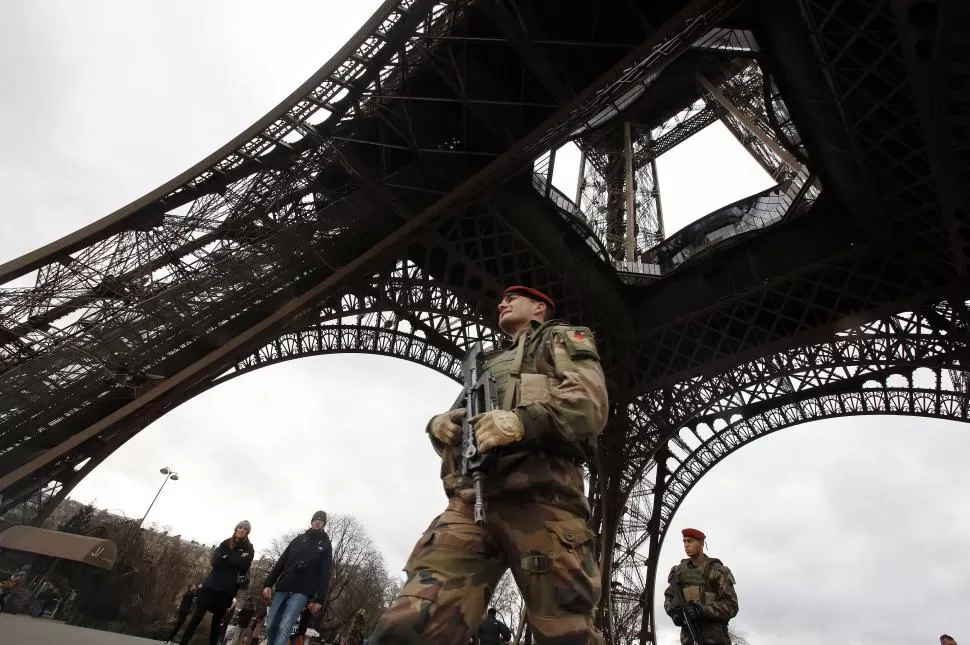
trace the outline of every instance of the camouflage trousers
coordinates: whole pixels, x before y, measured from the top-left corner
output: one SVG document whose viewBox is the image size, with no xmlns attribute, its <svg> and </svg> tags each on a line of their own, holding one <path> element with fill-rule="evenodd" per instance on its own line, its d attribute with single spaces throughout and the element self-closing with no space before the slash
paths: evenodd
<svg viewBox="0 0 970 645">
<path fill-rule="evenodd" d="M 486 605 L 500 577 L 510 567 L 526 604 L 528 622 L 539 645 L 602 645 L 604 639 L 593 623 L 593 615 L 601 595 L 601 582 L 593 544 L 594 535 L 583 518 L 560 508 L 543 503 L 488 501 L 486 525 L 474 524 L 471 503 L 456 497 L 451 499 L 445 512 L 436 518 L 417 543 L 406 565 L 407 581 L 396 600 L 381 618 L 369 640 L 369 645 L 465 645 L 483 618 Z"/>
</svg>

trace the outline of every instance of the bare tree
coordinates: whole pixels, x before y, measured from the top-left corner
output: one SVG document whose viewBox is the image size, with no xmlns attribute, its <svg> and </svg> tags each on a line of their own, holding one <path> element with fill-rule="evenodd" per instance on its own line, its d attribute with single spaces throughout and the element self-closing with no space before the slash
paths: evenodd
<svg viewBox="0 0 970 645">
<path fill-rule="evenodd" d="M 187 585 L 201 579 L 208 571 L 208 548 L 190 543 L 157 528 L 140 529 L 134 521 L 107 517 L 103 514 L 91 520 L 87 534 L 113 540 L 118 546 L 118 558 L 112 571 L 91 571 L 89 567 L 75 571 L 67 569 L 59 585 L 64 591 L 72 588 L 76 593 L 75 599 L 65 610 L 63 618 L 71 622 L 102 628 L 109 627 L 138 635 L 153 635 L 157 625 L 168 622 L 175 605 Z"/>
<path fill-rule="evenodd" d="M 391 591 L 396 594 L 398 582 L 390 576 L 383 559 L 369 535 L 357 519 L 349 515 L 335 515 L 329 517 L 326 529 L 331 541 L 333 552 L 333 564 L 328 595 L 323 604 L 323 608 L 311 622 L 327 639 L 346 632 L 355 613 L 362 608 L 366 611 L 365 632 L 370 630 L 388 603 Z M 279 558 L 291 540 L 299 535 L 300 531 L 291 531 L 271 541 L 270 546 L 267 550 L 266 562 L 272 564 Z"/>
<path fill-rule="evenodd" d="M 273 557 L 266 553 L 253 561 L 250 570 L 250 583 L 248 589 L 249 596 L 254 600 L 254 603 L 259 604 L 264 583 L 279 556 Z"/>
<path fill-rule="evenodd" d="M 384 593 L 384 597 L 382 605 L 382 611 L 390 607 L 403 588 L 404 584 L 404 580 L 398 577 L 389 576 L 388 582 Z"/>
<path fill-rule="evenodd" d="M 272 539 L 263 556 L 274 563 L 281 557 L 291 541 L 304 532 L 304 530 L 290 530 L 283 534 Z"/>
<path fill-rule="evenodd" d="M 334 567 L 322 627 L 335 634 L 344 633 L 349 627 L 351 619 L 358 609 L 363 608 L 367 613 L 365 620 L 365 630 L 372 628 L 383 606 L 391 579 L 382 556 L 375 547 L 373 540 L 355 517 L 347 515 L 337 515 L 328 522 L 328 529 L 334 549 Z"/>
<path fill-rule="evenodd" d="M 66 531 L 65 526 L 69 524 L 86 506 L 93 511 L 85 511 L 88 516 L 92 515 L 94 508 L 92 504 L 84 505 L 72 499 L 68 498 L 56 507 L 42 525 L 42 528 L 51 530 Z M 69 530 L 66 532 L 75 532 Z"/>
<path fill-rule="evenodd" d="M 729 627 L 729 636 L 730 640 L 733 645 L 751 645 L 744 632 L 739 631 Z"/>
</svg>

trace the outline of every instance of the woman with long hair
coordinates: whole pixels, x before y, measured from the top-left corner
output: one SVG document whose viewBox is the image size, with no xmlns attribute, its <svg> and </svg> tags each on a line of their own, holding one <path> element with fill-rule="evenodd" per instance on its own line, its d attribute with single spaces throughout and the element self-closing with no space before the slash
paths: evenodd
<svg viewBox="0 0 970 645">
<path fill-rule="evenodd" d="M 180 640 L 180 645 L 187 645 L 206 612 L 212 613 L 210 629 L 209 645 L 216 645 L 219 637 L 221 624 L 224 615 L 241 587 L 247 586 L 249 582 L 249 571 L 254 555 L 254 549 L 248 537 L 252 525 L 245 519 L 237 524 L 231 536 L 214 549 L 211 560 L 212 570 L 199 589 L 194 612 Z"/>
</svg>

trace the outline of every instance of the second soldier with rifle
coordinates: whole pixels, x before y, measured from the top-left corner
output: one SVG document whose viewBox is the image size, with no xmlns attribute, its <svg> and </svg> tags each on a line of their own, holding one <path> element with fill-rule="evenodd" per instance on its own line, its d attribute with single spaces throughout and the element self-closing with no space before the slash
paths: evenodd
<svg viewBox="0 0 970 645">
<path fill-rule="evenodd" d="M 546 294 L 526 286 L 506 288 L 498 308 L 498 325 L 510 338 L 508 345 L 477 359 L 475 350 L 465 361 L 465 405 L 432 418 L 426 427 L 433 447 L 442 459 L 441 476 L 449 503 L 420 538 L 406 564 L 407 581 L 395 601 L 379 621 L 369 641 L 370 645 L 401 644 L 464 645 L 477 626 L 501 575 L 510 567 L 525 600 L 528 620 L 537 643 L 601 644 L 603 640 L 593 621 L 602 588 L 594 548 L 594 534 L 586 523 L 590 510 L 584 488 L 582 464 L 592 458 L 608 413 L 607 389 L 591 330 L 554 320 L 555 303 Z"/>
<path fill-rule="evenodd" d="M 731 645 L 727 623 L 737 615 L 739 607 L 733 574 L 719 559 L 707 556 L 704 552 L 705 534 L 697 529 L 689 528 L 681 530 L 686 558 L 672 568 L 668 577 L 668 586 L 665 592 L 665 611 L 681 629 L 681 645 Z"/>
</svg>

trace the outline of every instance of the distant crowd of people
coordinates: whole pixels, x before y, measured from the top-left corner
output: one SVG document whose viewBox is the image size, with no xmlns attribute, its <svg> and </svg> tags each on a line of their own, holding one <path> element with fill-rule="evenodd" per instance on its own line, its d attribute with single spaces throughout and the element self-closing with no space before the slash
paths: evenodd
<svg viewBox="0 0 970 645">
<path fill-rule="evenodd" d="M 319 510 L 312 516 L 309 528 L 289 543 L 266 578 L 262 594 L 265 604 L 258 611 L 253 597 L 237 599 L 240 590 L 250 585 L 250 572 L 255 550 L 249 539 L 252 524 L 244 520 L 236 525 L 231 536 L 214 549 L 211 560 L 211 571 L 201 585 L 190 585 L 182 597 L 175 622 L 166 642 L 172 644 L 184 624 L 179 645 L 188 645 L 205 614 L 211 614 L 209 645 L 216 645 L 302 645 L 312 616 L 319 611 L 327 596 L 333 563 L 332 545 L 325 529 L 328 514 Z"/>
<path fill-rule="evenodd" d="M 252 527 L 248 521 L 238 522 L 231 536 L 214 549 L 211 559 L 211 571 L 201 585 L 190 584 L 182 595 L 167 644 L 188 645 L 207 612 L 211 616 L 209 645 L 305 645 L 311 617 L 320 611 L 327 597 L 333 565 L 333 548 L 326 530 L 327 514 L 318 510 L 312 517 L 309 528 L 289 543 L 265 579 L 258 610 L 253 597 L 237 597 L 241 589 L 250 586 L 249 574 L 254 554 L 253 546 L 248 537 Z M 483 645 L 500 645 L 511 640 L 510 629 L 497 618 L 495 608 L 490 608 L 471 641 Z M 364 633 L 366 613 L 361 609 L 356 612 L 346 632 L 334 641 L 335 645 L 369 645 Z M 181 630 L 181 639 L 174 640 Z"/>
</svg>

